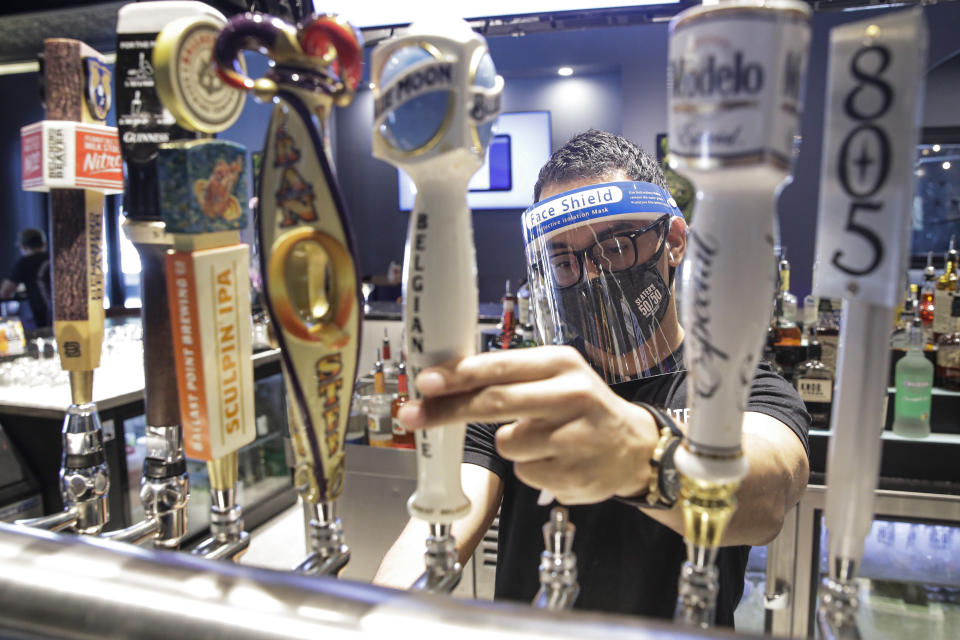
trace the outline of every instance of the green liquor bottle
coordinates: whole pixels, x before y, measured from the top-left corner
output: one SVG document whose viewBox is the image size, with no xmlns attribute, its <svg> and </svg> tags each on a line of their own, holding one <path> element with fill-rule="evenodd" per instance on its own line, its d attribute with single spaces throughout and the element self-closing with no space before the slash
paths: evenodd
<svg viewBox="0 0 960 640">
<path fill-rule="evenodd" d="M 920 318 L 915 318 L 910 329 L 910 338 L 907 353 L 897 364 L 895 375 L 896 392 L 893 430 L 897 435 L 914 438 L 923 438 L 930 434 L 930 420 L 931 398 L 934 369 L 933 364 L 924 356 L 922 325 Z"/>
</svg>

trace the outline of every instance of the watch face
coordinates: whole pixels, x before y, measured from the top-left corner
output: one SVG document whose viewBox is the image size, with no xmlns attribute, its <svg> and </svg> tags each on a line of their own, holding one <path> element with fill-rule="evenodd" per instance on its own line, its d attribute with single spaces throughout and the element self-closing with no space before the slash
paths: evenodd
<svg viewBox="0 0 960 640">
<path fill-rule="evenodd" d="M 660 462 L 659 485 L 661 495 L 663 500 L 671 505 L 675 503 L 679 495 L 680 479 L 674 461 L 674 454 L 681 441 L 680 437 L 670 441 L 665 449 Z"/>
</svg>

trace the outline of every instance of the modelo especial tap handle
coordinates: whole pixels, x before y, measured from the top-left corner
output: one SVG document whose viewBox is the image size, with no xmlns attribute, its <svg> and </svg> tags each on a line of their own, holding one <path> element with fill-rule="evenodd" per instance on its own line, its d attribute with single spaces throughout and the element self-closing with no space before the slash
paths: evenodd
<svg viewBox="0 0 960 640">
<path fill-rule="evenodd" d="M 102 224 L 105 193 L 122 193 L 123 183 L 117 129 L 103 125 L 111 104 L 111 72 L 101 55 L 82 42 L 66 39 L 49 39 L 44 42 L 45 120 L 21 129 L 22 145 L 23 189 L 50 192 L 50 202 L 54 328 L 62 367 L 69 372 L 72 401 L 63 424 L 63 461 L 60 475 L 65 509 L 58 522 L 42 519 L 25 522 L 32 526 L 56 528 L 69 525 L 81 533 L 98 534 L 109 519 L 107 508 L 108 475 L 104 460 L 102 434 L 93 395 L 93 375 L 100 362 L 104 330 L 102 251 Z"/>
<path fill-rule="evenodd" d="M 688 553 L 681 575 L 677 617 L 688 625 L 711 626 L 718 587 L 714 556 L 736 507 L 735 493 L 748 468 L 741 446 L 743 413 L 760 353 L 775 285 L 772 260 L 775 201 L 789 173 L 799 127 L 798 118 L 809 39 L 810 7 L 795 0 L 731 0 L 717 4 L 687 9 L 670 23 L 668 86 L 669 145 L 672 163 L 692 179 L 698 191 L 698 215 L 687 247 L 693 282 L 684 288 L 683 313 L 693 405 L 685 441 L 676 453 Z"/>
<path fill-rule="evenodd" d="M 503 80 L 497 75 L 484 40 L 461 20 L 434 24 L 415 23 L 407 36 L 380 44 L 370 56 L 375 100 L 373 155 L 406 171 L 417 185 L 416 203 L 410 218 L 403 279 L 406 353 L 412 381 L 422 368 L 477 352 L 476 324 L 478 311 L 475 252 L 470 212 L 466 200 L 467 182 L 480 167 L 495 117 L 499 112 Z M 471 506 L 459 483 L 465 424 L 454 424 L 447 427 L 417 432 L 418 485 L 407 506 L 413 516 L 430 522 L 448 524 L 466 514 Z M 414 382 L 410 388 L 415 397 L 419 396 Z"/>
<path fill-rule="evenodd" d="M 290 428 L 296 458 L 295 481 L 311 511 L 309 542 L 311 553 L 297 570 L 307 573 L 337 574 L 350 558 L 333 508 L 342 491 L 345 474 L 344 442 L 358 358 L 361 316 L 359 282 L 353 257 L 355 245 L 346 210 L 326 152 L 325 133 L 332 106 L 349 104 L 361 76 L 362 39 L 358 31 L 335 15 L 312 16 L 296 27 L 270 16 L 248 13 L 233 17 L 216 40 L 215 59 L 219 73 L 227 84 L 251 92 L 260 100 L 275 102 L 265 143 L 259 193 L 259 236 L 265 298 L 282 352 L 288 400 L 292 406 Z M 273 61 L 265 77 L 251 80 L 235 63 L 242 50 L 260 51 Z"/>
<path fill-rule="evenodd" d="M 788 180 L 799 124 L 798 117 L 809 39 L 809 9 L 796 0 L 734 0 L 684 11 L 671 22 L 669 49 L 669 150 L 673 165 L 692 177 L 703 201 L 687 247 L 693 273 L 693 285 L 685 289 L 683 325 L 686 329 L 694 405 L 683 453 L 686 474 L 718 481 L 739 480 L 746 471 L 740 452 L 742 415 L 760 351 L 775 283 L 771 263 L 775 206 L 780 186 Z M 704 459 L 694 464 L 688 453 L 699 451 L 719 460 L 714 464 Z M 749 289 L 749 295 L 735 295 Z"/>
<path fill-rule="evenodd" d="M 824 580 L 819 615 L 822 637 L 858 637 L 855 623 L 858 587 L 855 578 L 873 518 L 874 492 L 877 486 L 889 358 L 890 319 L 901 299 L 908 259 L 915 176 L 914 160 L 925 78 L 927 31 L 921 9 L 910 9 L 833 28 L 830 35 L 830 57 L 817 234 L 817 259 L 813 289 L 815 296 L 844 299 L 827 468 L 826 526 L 829 532 L 829 576 Z"/>
</svg>

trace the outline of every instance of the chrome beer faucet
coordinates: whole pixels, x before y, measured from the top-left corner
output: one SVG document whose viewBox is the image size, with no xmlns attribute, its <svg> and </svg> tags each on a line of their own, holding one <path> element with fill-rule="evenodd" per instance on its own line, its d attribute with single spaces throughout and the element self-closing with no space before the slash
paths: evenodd
<svg viewBox="0 0 960 640">
<path fill-rule="evenodd" d="M 540 587 L 533 602 L 534 607 L 554 610 L 571 609 L 579 593 L 577 558 L 572 549 L 575 531 L 575 526 L 570 522 L 568 510 L 561 506 L 556 506 L 551 509 L 550 518 L 543 528 L 545 548 L 541 555 L 539 570 Z"/>
</svg>

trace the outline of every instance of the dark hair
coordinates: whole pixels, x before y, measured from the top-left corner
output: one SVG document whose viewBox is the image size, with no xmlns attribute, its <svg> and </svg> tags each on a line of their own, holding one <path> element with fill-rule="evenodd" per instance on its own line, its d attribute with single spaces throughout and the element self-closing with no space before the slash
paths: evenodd
<svg viewBox="0 0 960 640">
<path fill-rule="evenodd" d="M 25 248 L 33 250 L 42 249 L 46 244 L 46 238 L 44 233 L 42 230 L 34 228 L 27 228 L 22 230 L 20 237 L 20 244 Z"/>
<path fill-rule="evenodd" d="M 640 147 L 621 136 L 598 130 L 592 129 L 571 138 L 565 145 L 555 152 L 541 169 L 534 190 L 534 201 L 538 203 L 544 185 L 551 183 L 559 183 L 574 179 L 589 178 L 602 178 L 622 170 L 631 180 L 649 182 L 665 188 L 667 184 L 661 168 L 653 157 L 643 151 Z"/>
</svg>

